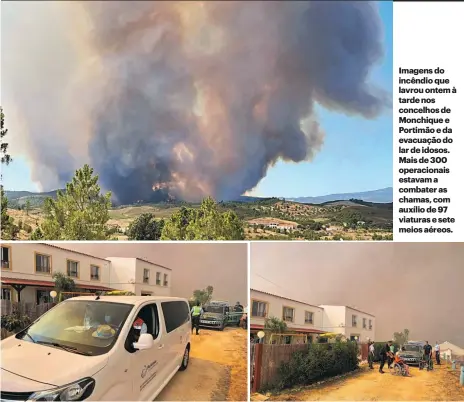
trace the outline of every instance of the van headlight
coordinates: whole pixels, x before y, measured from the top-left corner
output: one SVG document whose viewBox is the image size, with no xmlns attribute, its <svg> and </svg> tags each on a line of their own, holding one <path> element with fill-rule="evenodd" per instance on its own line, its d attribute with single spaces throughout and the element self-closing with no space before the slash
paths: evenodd
<svg viewBox="0 0 464 402">
<path fill-rule="evenodd" d="M 91 378 L 85 378 L 70 384 L 60 387 L 48 390 L 35 392 L 29 397 L 28 401 L 82 401 L 89 397 L 93 391 L 95 387 L 95 380 Z"/>
</svg>

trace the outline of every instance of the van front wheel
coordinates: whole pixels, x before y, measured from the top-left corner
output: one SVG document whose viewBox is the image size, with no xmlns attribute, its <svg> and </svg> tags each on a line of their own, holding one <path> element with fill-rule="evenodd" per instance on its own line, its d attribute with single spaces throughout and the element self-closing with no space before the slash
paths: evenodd
<svg viewBox="0 0 464 402">
<path fill-rule="evenodd" d="M 190 352 L 189 346 L 187 346 L 184 352 L 184 353 L 181 365 L 179 369 L 179 371 L 183 371 L 187 369 L 189 361 L 189 350 Z"/>
</svg>

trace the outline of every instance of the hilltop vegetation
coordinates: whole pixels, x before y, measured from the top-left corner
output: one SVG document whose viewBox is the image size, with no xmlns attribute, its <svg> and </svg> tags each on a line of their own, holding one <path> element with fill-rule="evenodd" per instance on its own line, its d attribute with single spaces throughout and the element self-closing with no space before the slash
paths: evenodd
<svg viewBox="0 0 464 402">
<path fill-rule="evenodd" d="M 208 197 L 201 203 L 188 203 L 180 201 L 173 201 L 151 204 L 126 205 L 114 207 L 109 204 L 109 196 L 100 194 L 100 189 L 93 188 L 94 197 L 99 201 L 92 206 L 99 212 L 87 214 L 97 220 L 83 224 L 85 213 L 72 207 L 76 194 L 72 194 L 68 184 L 67 189 L 56 192 L 20 194 L 9 202 L 9 213 L 19 230 L 17 238 L 24 239 L 72 240 L 77 239 L 162 240 L 240 240 L 244 239 L 257 240 L 392 240 L 393 203 L 373 203 L 355 199 L 326 202 L 322 204 L 304 204 L 277 198 L 261 198 L 243 197 L 240 201 L 228 202 L 216 202 Z M 93 176 L 93 186 L 98 186 L 98 177 L 93 175 L 93 171 L 87 171 L 85 182 L 90 183 Z M 70 213 L 74 216 L 72 223 L 59 217 Z M 76 176 L 83 174 L 79 169 Z M 6 196 L 14 194 L 6 191 Z M 69 194 L 64 197 L 57 194 Z M 103 208 L 98 202 L 102 202 Z"/>
</svg>

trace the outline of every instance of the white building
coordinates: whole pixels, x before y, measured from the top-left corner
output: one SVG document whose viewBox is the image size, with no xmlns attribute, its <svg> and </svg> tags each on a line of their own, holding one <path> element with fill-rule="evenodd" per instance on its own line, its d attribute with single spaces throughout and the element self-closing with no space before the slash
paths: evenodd
<svg viewBox="0 0 464 402">
<path fill-rule="evenodd" d="M 138 295 L 156 295 L 169 296 L 171 289 L 171 269 L 137 258 L 101 258 L 52 245 L 41 243 L 10 243 L 1 245 L 1 298 L 14 301 L 21 301 L 31 303 L 38 303 L 50 301 L 50 292 L 54 287 L 53 273 L 60 272 L 72 278 L 76 285 L 75 292 L 90 292 L 110 290 L 126 290 L 131 291 Z"/>
<path fill-rule="evenodd" d="M 165 296 L 170 296 L 171 292 L 171 269 L 140 258 L 106 257 L 110 262 L 110 286 L 115 289 L 131 291 L 137 295 L 148 296 L 154 295 Z"/>
<path fill-rule="evenodd" d="M 369 338 L 375 341 L 375 316 L 352 307 L 345 306 L 323 305 L 318 306 L 257 290 L 251 288 L 250 292 L 251 296 L 249 317 L 251 333 L 256 333 L 264 328 L 265 318 L 275 317 L 286 322 L 288 331 L 303 334 L 313 334 L 316 336 L 322 333 L 339 333 L 343 335 L 348 339 L 364 342 Z"/>
<path fill-rule="evenodd" d="M 440 347 L 440 353 L 442 357 L 449 360 L 457 358 L 461 358 L 458 360 L 461 360 L 464 356 L 464 349 L 451 343 L 447 341 L 445 341 L 439 345 Z"/>
<path fill-rule="evenodd" d="M 357 340 L 364 342 L 368 338 L 375 341 L 375 316 L 355 308 L 347 306 L 321 305 L 324 311 L 323 320 L 324 329 L 328 332 L 339 333 L 343 335 L 348 339 Z"/>
<path fill-rule="evenodd" d="M 323 309 L 319 307 L 304 302 L 291 299 L 252 289 L 251 288 L 250 315 L 250 327 L 252 334 L 264 329 L 265 318 L 275 317 L 286 322 L 289 331 L 304 334 L 315 336 L 325 331 L 321 331 L 323 315 Z"/>
</svg>

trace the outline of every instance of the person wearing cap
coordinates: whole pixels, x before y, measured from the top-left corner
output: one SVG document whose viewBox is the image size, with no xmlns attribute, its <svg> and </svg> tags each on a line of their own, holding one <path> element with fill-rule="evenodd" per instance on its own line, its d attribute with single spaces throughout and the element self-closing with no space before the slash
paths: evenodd
<svg viewBox="0 0 464 402">
<path fill-rule="evenodd" d="M 200 319 L 201 316 L 204 312 L 200 305 L 200 301 L 197 301 L 195 306 L 191 308 L 192 324 L 192 335 L 194 327 L 196 331 L 196 335 L 199 335 L 199 331 Z"/>
<path fill-rule="evenodd" d="M 133 328 L 135 336 L 136 342 L 137 342 L 141 334 L 143 334 L 147 333 L 147 326 L 143 319 L 139 317 L 137 317 L 133 324 Z"/>
</svg>

